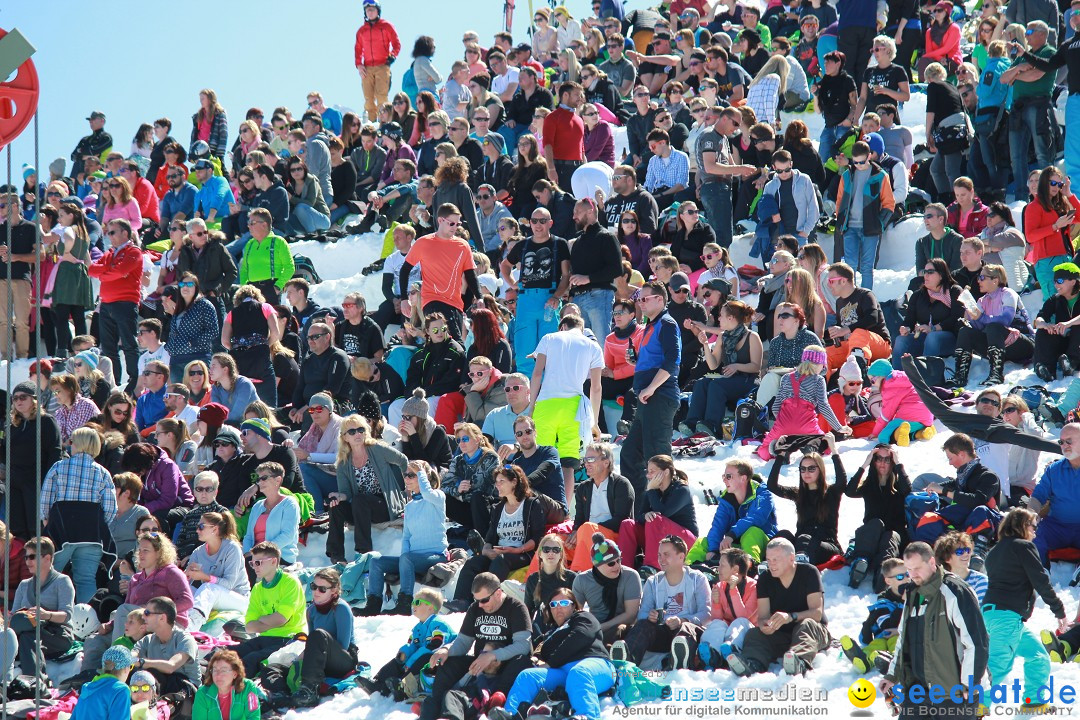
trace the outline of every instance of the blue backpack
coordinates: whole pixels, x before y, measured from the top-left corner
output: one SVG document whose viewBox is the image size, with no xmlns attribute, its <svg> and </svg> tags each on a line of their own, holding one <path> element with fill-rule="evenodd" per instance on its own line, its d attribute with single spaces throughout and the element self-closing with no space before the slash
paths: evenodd
<svg viewBox="0 0 1080 720">
<path fill-rule="evenodd" d="M 919 491 L 910 493 L 904 502 L 905 515 L 910 533 L 914 534 L 918 528 L 920 521 L 926 513 L 935 513 L 939 510 L 940 498 L 934 493 Z"/>
<path fill-rule="evenodd" d="M 411 103 L 415 106 L 417 96 L 419 92 L 418 86 L 415 80 L 413 65 L 410 66 L 403 75 L 402 80 L 402 90 L 409 98 Z"/>
</svg>

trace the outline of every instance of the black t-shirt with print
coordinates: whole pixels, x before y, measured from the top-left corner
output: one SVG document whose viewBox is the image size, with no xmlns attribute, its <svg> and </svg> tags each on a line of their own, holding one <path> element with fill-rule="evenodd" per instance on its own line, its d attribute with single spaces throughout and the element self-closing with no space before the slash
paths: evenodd
<svg viewBox="0 0 1080 720">
<path fill-rule="evenodd" d="M 385 349 L 382 331 L 374 320 L 369 316 L 365 316 L 359 324 L 353 324 L 343 319 L 335 324 L 335 344 L 351 357 L 358 357 L 373 358 L 375 353 Z"/>
<path fill-rule="evenodd" d="M 811 594 L 823 591 L 820 571 L 814 566 L 807 563 L 796 563 L 794 576 L 790 585 L 786 587 L 776 578 L 766 571 L 759 576 L 757 586 L 758 599 L 768 599 L 770 612 L 795 612 L 802 613 L 808 610 L 807 597 Z M 791 633 L 794 623 L 781 627 L 781 632 Z M 826 624 L 827 620 L 823 614 L 821 623 Z"/>
<path fill-rule="evenodd" d="M 483 650 L 484 646 L 490 643 L 498 647 L 510 645 L 516 632 L 530 632 L 531 624 L 527 608 L 523 602 L 514 597 L 507 595 L 498 609 L 493 612 L 488 612 L 475 602 L 469 607 L 461 624 L 459 632 L 475 639 L 474 654 L 479 655 Z"/>
<path fill-rule="evenodd" d="M 531 239 L 518 242 L 506 257 L 511 266 L 521 263 L 519 285 L 525 289 L 555 289 L 561 280 L 561 262 L 571 260 L 567 241 L 552 235 L 548 242 L 538 243 Z"/>
<path fill-rule="evenodd" d="M 868 86 L 868 98 L 865 111 L 876 111 L 878 106 L 882 104 L 891 104 L 898 105 L 895 99 L 886 95 L 875 93 L 869 90 L 870 86 L 881 86 L 894 91 L 900 91 L 900 84 L 908 82 L 908 77 L 903 68 L 895 64 L 890 64 L 887 68 L 883 69 L 876 67 L 867 68 L 864 77 L 864 82 Z"/>
</svg>

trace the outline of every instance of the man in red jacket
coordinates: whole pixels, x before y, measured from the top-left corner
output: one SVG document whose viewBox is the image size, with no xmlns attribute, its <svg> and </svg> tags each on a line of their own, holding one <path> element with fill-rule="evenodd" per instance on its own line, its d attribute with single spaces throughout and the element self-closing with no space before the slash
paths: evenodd
<svg viewBox="0 0 1080 720">
<path fill-rule="evenodd" d="M 133 233 L 130 223 L 125 219 L 114 219 L 107 224 L 107 235 L 111 244 L 109 251 L 91 265 L 88 271 L 90 276 L 100 280 L 99 338 L 101 350 L 112 362 L 115 378 L 119 384 L 120 375 L 119 346 L 123 347 L 128 378 L 127 392 L 133 391 L 138 375 L 138 348 L 136 342 L 136 330 L 138 318 L 138 307 L 141 300 L 141 283 L 143 267 L 143 254 L 137 243 L 133 241 Z"/>
<path fill-rule="evenodd" d="M 572 192 L 571 178 L 575 170 L 584 163 L 584 123 L 575 111 L 584 101 L 584 91 L 577 82 L 565 82 L 560 85 L 559 90 L 558 106 L 545 118 L 543 125 L 544 155 L 547 162 L 549 179 L 566 192 Z"/>
<path fill-rule="evenodd" d="M 357 30 L 354 50 L 355 58 L 355 65 L 359 72 L 362 80 L 366 111 L 368 120 L 372 122 L 377 118 L 377 108 L 387 103 L 391 79 L 390 66 L 400 53 L 401 45 L 396 31 L 392 24 L 381 18 L 381 4 L 376 0 L 364 0 L 365 23 Z"/>
</svg>

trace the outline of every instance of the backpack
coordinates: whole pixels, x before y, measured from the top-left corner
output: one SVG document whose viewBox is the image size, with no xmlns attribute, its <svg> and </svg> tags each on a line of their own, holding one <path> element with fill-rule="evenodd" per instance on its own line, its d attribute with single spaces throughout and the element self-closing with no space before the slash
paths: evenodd
<svg viewBox="0 0 1080 720">
<path fill-rule="evenodd" d="M 293 258 L 295 268 L 293 278 L 303 278 L 311 284 L 320 284 L 322 280 L 315 268 L 312 260 L 307 255 L 295 254 Z"/>
<path fill-rule="evenodd" d="M 417 96 L 419 93 L 419 87 L 415 80 L 414 67 L 414 63 L 412 63 L 402 76 L 402 82 L 401 89 L 409 98 L 412 104 L 415 105 Z"/>
<path fill-rule="evenodd" d="M 904 501 L 905 515 L 910 532 L 913 537 L 918 529 L 920 520 L 928 513 L 936 513 L 940 505 L 939 497 L 933 493 L 920 491 L 911 493 Z"/>
<path fill-rule="evenodd" d="M 732 435 L 732 441 L 748 438 L 753 439 L 763 438 L 768 428 L 766 421 L 767 410 L 752 398 L 746 398 L 736 405 L 734 427 Z"/>
</svg>

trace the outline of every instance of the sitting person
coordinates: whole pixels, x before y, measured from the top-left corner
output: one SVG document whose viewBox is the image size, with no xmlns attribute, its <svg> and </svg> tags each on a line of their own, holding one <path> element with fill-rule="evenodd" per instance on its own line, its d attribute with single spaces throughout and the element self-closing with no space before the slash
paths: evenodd
<svg viewBox="0 0 1080 720">
<path fill-rule="evenodd" d="M 540 559 L 537 570 L 530 573 L 526 580 L 524 590 L 524 601 L 532 619 L 534 643 L 552 629 L 547 623 L 547 614 L 542 610 L 559 588 L 572 589 L 577 573 L 566 568 L 566 555 L 562 539 L 558 534 L 550 533 L 541 538 L 536 557 Z"/>
<path fill-rule="evenodd" d="M 134 653 L 137 658 L 134 666 L 135 670 L 147 670 L 155 676 L 162 694 L 170 696 L 170 707 L 177 713 L 182 703 L 195 695 L 199 678 L 199 665 L 198 646 L 195 639 L 182 625 L 178 625 L 178 615 L 176 603 L 168 596 L 155 596 L 146 603 L 146 617 L 149 633 L 135 644 Z"/>
<path fill-rule="evenodd" d="M 943 520 L 959 530 L 966 532 L 974 539 L 975 554 L 983 561 L 1001 516 L 997 508 L 1000 483 L 998 476 L 982 464 L 977 457 L 972 439 L 964 433 L 956 433 L 948 438 L 942 446 L 948 462 L 957 472 L 956 479 L 943 482 L 930 482 L 924 489 L 928 492 L 935 493 L 950 503 L 939 509 L 938 513 Z M 936 540 L 937 536 L 924 535 L 912 539 L 923 540 Z M 932 524 L 925 527 L 936 528 L 940 525 Z"/>
<path fill-rule="evenodd" d="M 71 622 L 75 601 L 75 590 L 71 579 L 57 571 L 52 564 L 55 551 L 52 540 L 46 536 L 29 539 L 24 547 L 23 556 L 32 576 L 20 582 L 15 592 L 9 624 L 10 631 L 17 637 L 18 661 L 23 674 L 46 677 L 46 660 L 58 658 L 70 652 L 74 639 Z M 7 663 L 0 674 L 6 676 L 15 655 L 8 655 Z"/>
<path fill-rule="evenodd" d="M 531 416 L 522 415 L 514 420 L 513 426 L 517 442 L 513 445 L 505 445 L 499 448 L 498 455 L 503 462 L 521 467 L 529 479 L 530 485 L 537 493 L 542 494 L 558 503 L 564 512 L 567 507 L 564 482 L 558 451 L 554 446 L 542 446 L 536 443 L 536 424 Z"/>
<path fill-rule="evenodd" d="M 697 648 L 702 632 L 702 628 L 710 614 L 710 593 L 707 579 L 700 571 L 686 566 L 687 545 L 680 537 L 670 536 L 660 540 L 657 552 L 657 559 L 660 572 L 650 576 L 643 586 L 641 603 L 636 624 L 627 631 L 625 640 L 618 640 L 612 645 L 612 659 L 629 661 L 646 670 L 667 669 L 688 669 L 697 656 Z"/>
<path fill-rule="evenodd" d="M 875 667 L 878 658 L 892 657 L 898 637 L 898 629 L 902 615 L 907 574 L 903 560 L 898 557 L 892 557 L 882 563 L 882 571 L 886 588 L 878 594 L 876 600 L 870 605 L 867 617 L 864 621 L 857 641 L 848 635 L 843 636 L 839 641 L 845 655 L 860 674 L 866 674 Z"/>
<path fill-rule="evenodd" d="M 382 610 L 384 574 L 397 572 L 400 581 L 399 594 L 392 614 L 403 615 L 412 614 L 413 592 L 416 573 L 423 573 L 436 564 L 445 561 L 448 544 L 445 527 L 446 496 L 440 489 L 440 477 L 425 461 L 410 461 L 404 474 L 405 489 L 410 499 L 404 506 L 401 548 L 399 556 L 382 555 L 376 558 L 370 566 L 367 588 L 367 602 L 360 614 L 364 616 L 375 616 Z"/>
<path fill-rule="evenodd" d="M 695 543 L 692 561 L 697 560 L 698 551 L 704 549 L 704 560 L 711 564 L 717 562 L 720 551 L 733 546 L 739 547 L 748 553 L 757 562 L 761 561 L 767 542 L 778 532 L 772 494 L 754 473 L 749 461 L 741 459 L 727 461 L 722 478 L 726 488 L 718 498 L 718 505 L 707 537 Z"/>
<path fill-rule="evenodd" d="M 246 611 L 250 595 L 250 586 L 245 568 L 245 560 L 238 536 L 234 516 L 226 510 L 206 512 L 201 518 L 197 527 L 197 539 L 201 542 L 186 560 L 184 573 L 193 588 L 193 605 L 188 614 L 191 630 L 199 630 L 214 611 Z"/>
<path fill-rule="evenodd" d="M 867 372 L 873 388 L 881 397 L 880 415 L 873 429 L 880 443 L 895 442 L 898 446 L 905 447 L 909 445 L 912 437 L 918 440 L 930 440 L 936 435 L 933 416 L 920 399 L 904 371 L 894 370 L 892 365 L 888 360 L 881 359 L 873 361 Z"/>
<path fill-rule="evenodd" d="M 114 647 L 108 649 L 102 659 L 98 674 L 93 680 L 82 687 L 79 694 L 79 699 L 70 716 L 71 720 L 99 720 L 103 718 L 120 719 L 129 717 L 131 713 L 132 695 L 127 683 L 134 659 L 129 649 L 122 647 Z"/>
<path fill-rule="evenodd" d="M 496 499 L 497 490 L 494 485 L 495 470 L 502 464 L 497 454 L 478 426 L 472 423 L 458 423 L 454 429 L 460 453 L 452 459 L 442 479 L 444 490 L 447 496 L 446 517 L 470 530 L 470 536 L 472 544 L 480 544 L 479 540 L 486 535 L 491 519 L 491 505 Z"/>
<path fill-rule="evenodd" d="M 705 348 L 704 356 L 710 372 L 695 382 L 686 419 L 678 428 L 686 436 L 696 433 L 722 437 L 722 423 L 727 413 L 735 404 L 753 391 L 762 365 L 762 343 L 759 335 L 748 327 L 754 310 L 747 304 L 734 300 L 723 304 L 720 313 L 720 337 L 710 347 L 705 331 L 698 331 L 698 339 Z"/>
<path fill-rule="evenodd" d="M 201 542 L 198 529 L 205 514 L 212 512 L 220 514 L 230 514 L 228 508 L 218 502 L 216 498 L 220 483 L 217 473 L 212 471 L 204 471 L 197 474 L 192 481 L 196 504 L 184 517 L 181 522 L 177 539 L 177 549 L 178 557 L 185 561 Z"/>
<path fill-rule="evenodd" d="M 769 542 L 766 551 L 768 571 L 758 576 L 758 624 L 748 631 L 741 651 L 733 653 L 726 658 L 731 672 L 741 677 L 764 672 L 773 661 L 782 657 L 783 669 L 791 676 L 805 673 L 811 666 L 816 655 L 826 649 L 831 642 L 824 610 L 824 597 L 820 571 L 811 564 L 797 562 L 794 546 L 786 538 L 776 538 Z"/>
<path fill-rule="evenodd" d="M 763 439 L 757 451 L 758 456 L 765 461 L 771 459 L 776 452 L 775 446 L 781 438 L 791 435 L 821 435 L 817 415 L 818 408 L 824 414 L 832 430 L 839 435 L 851 435 L 851 429 L 836 417 L 827 401 L 826 380 L 822 372 L 826 367 L 827 359 L 825 347 L 810 345 L 803 350 L 802 361 L 796 369 L 782 378 L 779 390 L 774 400 L 776 420 Z"/>
<path fill-rule="evenodd" d="M 301 659 L 301 684 L 290 703 L 296 707 L 314 707 L 320 703 L 319 688 L 327 677 L 342 678 L 349 676 L 356 670 L 358 652 L 354 637 L 353 618 L 349 605 L 341 596 L 342 589 L 339 571 L 333 568 L 322 568 L 315 573 L 311 583 L 313 602 L 307 607 L 307 620 L 308 636 Z"/>
<path fill-rule="evenodd" d="M 640 575 L 636 571 L 621 564 L 621 556 L 617 543 L 596 532 L 592 539 L 591 551 L 592 570 L 578 573 L 574 580 L 573 588 L 575 595 L 583 599 L 600 622 L 606 643 L 610 643 L 625 636 L 626 631 L 636 622 L 641 602 L 642 583 Z"/>
<path fill-rule="evenodd" d="M 669 455 L 656 455 L 648 460 L 646 474 L 645 503 L 640 516 L 623 520 L 620 524 L 618 541 L 622 555 L 628 562 L 636 565 L 639 548 L 644 548 L 644 565 L 654 568 L 658 567 L 656 553 L 661 538 L 674 536 L 681 537 L 689 548 L 697 539 L 698 529 L 692 494 L 688 486 L 689 478 L 685 472 L 675 467 L 673 458 Z"/>
<path fill-rule="evenodd" d="M 183 477 L 179 468 L 163 450 L 145 441 L 127 446 L 123 453 L 122 466 L 124 471 L 135 473 L 143 481 L 143 487 L 140 497 L 141 502 L 149 512 L 159 519 L 163 528 L 171 535 L 172 527 L 181 520 L 190 507 L 194 505 L 194 497 L 187 482 Z"/>
<path fill-rule="evenodd" d="M 264 497 L 254 504 L 249 515 L 242 546 L 245 556 L 251 556 L 254 548 L 268 542 L 273 543 L 284 563 L 291 564 L 297 560 L 299 537 L 300 509 L 295 497 L 281 493 L 285 470 L 279 462 L 263 462 L 256 467 L 257 486 Z M 256 569 L 254 575 L 260 575 Z"/>
<path fill-rule="evenodd" d="M 296 577 L 281 570 L 281 550 L 272 542 L 266 541 L 255 545 L 251 550 L 251 563 L 258 581 L 253 585 L 247 610 L 245 614 L 245 631 L 250 637 L 234 648 L 244 664 L 245 671 L 251 676 L 257 673 L 263 661 L 275 651 L 287 645 L 297 633 L 307 633 L 307 623 L 305 615 L 306 603 L 302 585 Z"/>
<path fill-rule="evenodd" d="M 978 284 L 983 294 L 976 302 L 977 307 L 965 309 L 965 323 L 959 328 L 955 353 L 956 365 L 952 386 L 963 387 L 967 384 L 973 354 L 984 355 L 990 362 L 990 373 L 983 385 L 998 385 L 1004 382 L 1004 361 L 1026 362 L 1032 358 L 1034 351 L 1033 331 L 1025 308 L 1017 293 L 1007 286 L 1007 280 L 1003 266 L 989 264 L 984 266 L 978 278 Z"/>
<path fill-rule="evenodd" d="M 701 662 L 706 669 L 718 669 L 726 665 L 725 657 L 742 648 L 747 631 L 758 622 L 757 580 L 748 576 L 752 562 L 750 556 L 739 548 L 731 547 L 720 552 L 717 567 L 718 580 L 711 592 L 711 619 L 701 636 L 698 652 Z"/>
<path fill-rule="evenodd" d="M 1042 515 L 1034 540 L 1044 567 L 1049 567 L 1049 553 L 1060 548 L 1080 546 L 1080 505 L 1074 504 L 1080 485 L 1080 425 L 1071 423 L 1064 426 L 1059 437 L 1064 457 L 1048 464 L 1027 503 L 1027 508 Z"/>
<path fill-rule="evenodd" d="M 938 538 L 933 547 L 938 564 L 961 579 L 971 588 L 980 604 L 982 603 L 988 586 L 988 577 L 984 573 L 970 569 L 975 544 L 967 533 L 952 531 Z"/>
<path fill-rule="evenodd" d="M 613 453 L 610 445 L 603 443 L 593 443 L 585 448 L 583 462 L 587 479 L 577 485 L 574 492 L 575 500 L 575 516 L 570 536 L 566 540 L 565 545 L 568 555 L 572 560 L 570 568 L 579 573 L 589 570 L 593 565 L 590 551 L 593 546 L 593 537 L 597 533 L 617 543 L 619 529 L 623 521 L 630 518 L 634 511 L 635 493 L 630 481 L 614 471 Z"/>
<path fill-rule="evenodd" d="M 947 357 L 954 354 L 957 335 L 965 308 L 958 299 L 963 289 L 955 281 L 946 262 L 938 257 L 932 257 L 921 267 L 922 282 L 908 300 L 904 319 L 893 344 L 892 359 L 893 367 L 900 369 L 900 358 L 906 353 L 921 356 Z"/>
<path fill-rule="evenodd" d="M 452 459 L 452 449 L 446 431 L 431 419 L 425 391 L 418 387 L 402 404 L 397 429 L 401 437 L 399 444 L 401 452 L 410 460 L 423 460 L 429 463 L 432 467 L 442 469 L 448 467 Z"/>
<path fill-rule="evenodd" d="M 774 497 L 781 498 L 794 502 L 796 507 L 796 527 L 794 533 L 785 529 L 776 533 L 776 537 L 786 537 L 796 548 L 797 552 L 806 556 L 806 561 L 816 565 L 824 563 L 841 552 L 838 536 L 839 508 L 847 482 L 846 472 L 831 436 L 826 435 L 833 462 L 835 482 L 828 484 L 824 458 L 818 452 L 806 452 L 798 464 L 799 483 L 796 489 L 779 485 L 780 471 L 791 461 L 788 454 L 778 456 L 774 462 L 768 480 L 767 487 Z"/>
<path fill-rule="evenodd" d="M 1059 370 L 1063 377 L 1071 377 L 1080 366 L 1080 332 L 1073 332 L 1074 326 L 1080 323 L 1080 305 L 1076 302 L 1080 293 L 1080 268 L 1073 262 L 1058 264 L 1053 268 L 1054 294 L 1047 300 L 1039 311 L 1035 320 L 1034 369 L 1037 376 L 1045 382 L 1054 381 Z"/>
<path fill-rule="evenodd" d="M 856 531 L 845 558 L 851 565 L 850 585 L 857 588 L 868 574 L 872 578 L 875 592 L 880 592 L 884 586 L 881 570 L 886 559 L 899 556 L 900 549 L 908 542 L 908 526 L 904 508 L 906 499 L 911 491 L 911 483 L 894 447 L 880 442 L 872 449 L 861 466 L 851 478 L 844 493 L 851 498 L 863 498 L 865 510 L 862 523 Z"/>
<path fill-rule="evenodd" d="M 337 488 L 335 467 L 340 441 L 342 418 L 334 412 L 334 400 L 326 393 L 321 392 L 313 395 L 308 402 L 308 413 L 311 419 L 311 423 L 292 451 L 297 459 L 305 490 L 311 494 L 314 502 L 314 514 L 321 514 L 326 511 L 326 496 Z"/>
<path fill-rule="evenodd" d="M 772 401 L 778 391 L 782 377 L 788 374 L 800 363 L 804 349 L 811 345 L 821 345 L 821 339 L 808 327 L 804 309 L 793 303 L 784 302 L 777 305 L 774 317 L 774 335 L 770 342 L 767 361 L 762 363 L 760 383 L 757 390 L 756 399 L 759 404 L 766 407 Z"/>
<path fill-rule="evenodd" d="M 1041 451 L 1029 449 L 1018 445 L 1008 446 L 1008 468 L 1007 473 L 1009 488 L 1008 493 L 1004 495 L 1009 507 L 1019 507 L 1024 506 L 1037 484 L 1037 473 L 1041 468 Z M 1002 400 L 1002 409 L 1001 418 L 1008 424 L 1036 437 L 1042 437 L 1053 443 L 1053 436 L 1039 426 L 1025 401 L 1018 395 L 1006 395 Z"/>
<path fill-rule="evenodd" d="M 547 604 L 546 613 L 553 629 L 544 636 L 537 651 L 541 666 L 524 670 L 516 677 L 503 707 L 494 707 L 487 711 L 488 720 L 510 720 L 523 715 L 542 689 L 549 693 L 560 687 L 564 688 L 576 717 L 599 720 L 601 713 L 598 696 L 614 686 L 616 675 L 603 642 L 603 634 L 598 621 L 590 612 L 582 610 L 581 602 L 570 589 L 560 588 Z"/>
<path fill-rule="evenodd" d="M 872 436 L 877 419 L 872 412 L 868 401 L 869 389 L 864 387 L 862 372 L 854 357 L 849 357 L 837 372 L 837 387 L 828 393 L 828 404 L 837 418 L 843 418 L 852 430 L 851 438 L 856 439 Z M 819 412 L 818 417 L 819 426 L 824 434 L 830 431 L 830 427 L 823 413 Z"/>
<path fill-rule="evenodd" d="M 515 678 L 524 670 L 531 667 L 531 625 L 526 607 L 522 601 L 505 593 L 501 587 L 501 579 L 489 572 L 483 572 L 473 577 L 470 587 L 473 603 L 466 612 L 457 637 L 450 646 L 443 645 L 433 653 L 428 663 L 431 668 L 438 668 L 430 693 L 422 704 L 419 717 L 423 720 L 434 720 L 443 715 L 445 695 L 468 673 L 478 674 L 495 665 L 497 669 L 494 679 L 493 691 L 508 693 Z M 481 650 L 488 645 L 494 646 L 494 650 Z"/>
<path fill-rule="evenodd" d="M 891 352 L 891 338 L 880 306 L 876 297 L 869 289 L 854 286 L 855 272 L 848 264 L 838 262 L 828 266 L 828 289 L 836 297 L 835 306 L 836 325 L 827 328 L 827 338 L 822 338 L 829 346 L 827 351 L 829 371 L 835 371 L 854 351 L 866 365 L 878 358 L 889 359 Z"/>
<path fill-rule="evenodd" d="M 225 718 L 226 714 L 223 708 L 228 708 L 228 720 L 238 720 L 258 717 L 260 712 L 260 691 L 246 675 L 242 661 L 235 651 L 230 649 L 220 649 L 211 656 L 201 680 L 201 685 L 195 694 L 192 711 L 192 720 L 211 720 L 215 718 Z"/>
<path fill-rule="evenodd" d="M 358 413 L 343 418 L 340 425 L 340 439 L 337 452 L 337 491 L 329 494 L 330 522 L 325 552 L 336 565 L 345 563 L 344 526 L 350 521 L 354 527 L 354 549 L 358 555 L 373 550 L 372 525 L 401 517 L 408 499 L 404 478 L 408 461 L 405 455 L 373 437 L 369 421 Z"/>
<path fill-rule="evenodd" d="M 469 605 L 467 589 L 471 587 L 472 579 L 481 573 L 489 572 L 504 581 L 512 571 L 528 566 L 545 532 L 545 512 L 543 506 L 529 485 L 528 479 L 519 467 L 511 465 L 495 470 L 494 483 L 500 501 L 491 508 L 491 520 L 481 551 L 468 560 L 459 573 L 454 600 L 446 604 L 454 612 L 464 611 Z"/>
<path fill-rule="evenodd" d="M 397 702 L 405 698 L 401 685 L 408 675 L 418 676 L 427 664 L 434 651 L 453 642 L 457 634 L 439 613 L 442 608 L 443 598 L 441 591 L 430 588 L 422 588 L 416 593 L 411 610 L 412 614 L 418 621 L 410 633 L 408 642 L 399 649 L 395 656 L 378 671 L 372 679 L 356 675 L 356 682 L 370 694 L 378 693 L 393 697 Z"/>
</svg>

